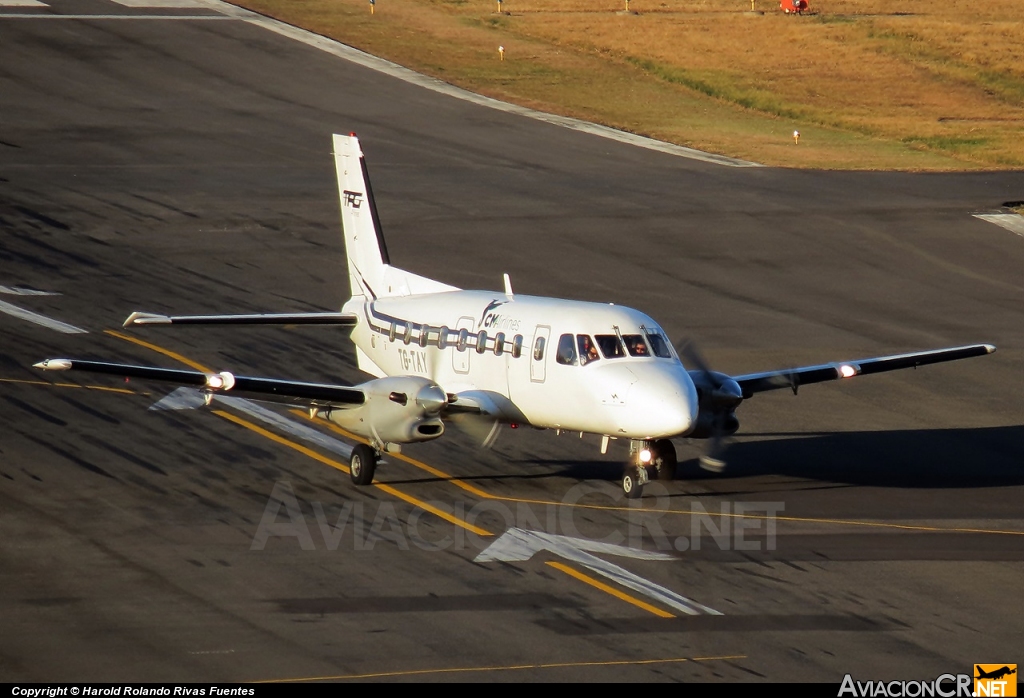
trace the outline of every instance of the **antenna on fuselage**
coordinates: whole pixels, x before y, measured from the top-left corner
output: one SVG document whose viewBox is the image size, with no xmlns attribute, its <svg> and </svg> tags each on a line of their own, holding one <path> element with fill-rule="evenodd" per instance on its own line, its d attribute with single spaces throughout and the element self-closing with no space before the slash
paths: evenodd
<svg viewBox="0 0 1024 698">
<path fill-rule="evenodd" d="M 514 295 L 509 274 L 504 272 L 503 276 L 504 282 L 505 294 L 511 299 Z"/>
</svg>

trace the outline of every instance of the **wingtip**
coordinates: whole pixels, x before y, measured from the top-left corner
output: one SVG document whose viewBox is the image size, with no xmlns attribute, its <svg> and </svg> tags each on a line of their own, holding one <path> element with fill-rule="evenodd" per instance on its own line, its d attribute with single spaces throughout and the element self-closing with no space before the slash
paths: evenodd
<svg viewBox="0 0 1024 698">
<path fill-rule="evenodd" d="M 36 368 L 44 370 L 67 370 L 71 368 L 72 364 L 71 360 L 65 359 L 47 359 L 32 365 Z"/>
<path fill-rule="evenodd" d="M 984 348 L 986 349 L 986 353 L 991 354 L 995 352 L 996 350 L 996 346 L 991 344 L 983 344 Z"/>
<path fill-rule="evenodd" d="M 123 324 L 124 329 L 132 326 L 156 324 L 171 324 L 171 318 L 164 315 L 135 311 L 128 317 Z"/>
</svg>

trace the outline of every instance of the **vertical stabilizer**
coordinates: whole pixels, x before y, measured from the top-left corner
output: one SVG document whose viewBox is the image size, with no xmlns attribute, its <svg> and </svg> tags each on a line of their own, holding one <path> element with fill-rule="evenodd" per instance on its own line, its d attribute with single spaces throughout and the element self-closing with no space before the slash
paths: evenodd
<svg viewBox="0 0 1024 698">
<path fill-rule="evenodd" d="M 455 287 L 391 266 L 363 156 L 358 140 L 354 134 L 346 136 L 334 134 L 333 141 L 339 191 L 341 214 L 352 296 L 373 300 L 381 297 L 443 292 L 459 290 Z"/>
<path fill-rule="evenodd" d="M 365 161 L 355 134 L 347 136 L 335 134 L 333 140 L 340 200 L 342 222 L 352 295 L 360 295 L 370 298 L 378 297 L 384 290 L 386 267 L 390 263 L 366 169 Z"/>
</svg>

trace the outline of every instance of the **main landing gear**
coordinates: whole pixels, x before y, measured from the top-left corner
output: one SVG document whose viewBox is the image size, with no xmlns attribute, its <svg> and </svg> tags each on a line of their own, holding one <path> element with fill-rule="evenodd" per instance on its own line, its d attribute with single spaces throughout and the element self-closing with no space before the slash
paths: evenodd
<svg viewBox="0 0 1024 698">
<path fill-rule="evenodd" d="M 360 486 L 368 485 L 372 483 L 374 477 L 375 469 L 379 459 L 379 454 L 377 450 L 368 445 L 362 444 L 358 444 L 353 449 L 350 458 L 349 466 L 351 479 L 355 485 Z"/>
<path fill-rule="evenodd" d="M 623 492 L 627 498 L 639 498 L 642 493 L 643 487 L 650 479 L 649 469 L 653 468 L 659 480 L 669 480 L 673 479 L 677 463 L 677 458 L 674 446 L 670 440 L 666 439 L 656 440 L 632 440 L 630 446 L 630 460 L 626 465 L 622 479 L 622 486 Z"/>
</svg>

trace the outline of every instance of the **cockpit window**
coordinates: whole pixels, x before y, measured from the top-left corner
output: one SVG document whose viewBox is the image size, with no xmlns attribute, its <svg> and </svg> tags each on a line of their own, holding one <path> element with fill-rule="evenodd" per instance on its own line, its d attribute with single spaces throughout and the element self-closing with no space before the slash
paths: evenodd
<svg viewBox="0 0 1024 698">
<path fill-rule="evenodd" d="M 577 338 L 580 365 L 585 365 L 600 358 L 597 348 L 590 336 L 586 335 L 578 335 Z"/>
<path fill-rule="evenodd" d="M 556 355 L 556 359 L 557 363 L 565 365 L 576 365 L 577 359 L 574 338 L 572 334 L 562 334 L 559 339 Z"/>
<path fill-rule="evenodd" d="M 614 335 L 594 335 L 603 356 L 609 359 L 624 357 L 626 355 L 618 336 Z"/>
<path fill-rule="evenodd" d="M 623 335 L 623 340 L 630 355 L 636 357 L 649 357 L 651 354 L 644 340 L 642 335 L 636 334 Z"/>
<path fill-rule="evenodd" d="M 657 332 L 653 332 L 645 328 L 643 328 L 655 356 L 662 358 L 672 358 L 672 351 L 668 342 L 665 336 Z"/>
</svg>

